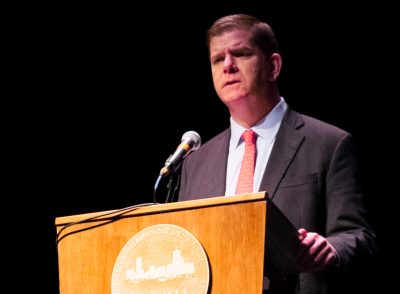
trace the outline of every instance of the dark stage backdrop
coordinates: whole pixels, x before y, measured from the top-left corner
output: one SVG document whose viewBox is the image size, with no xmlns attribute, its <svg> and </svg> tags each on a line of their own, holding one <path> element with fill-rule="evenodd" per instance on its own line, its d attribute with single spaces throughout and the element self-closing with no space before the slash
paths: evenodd
<svg viewBox="0 0 400 294">
<path fill-rule="evenodd" d="M 213 91 L 204 33 L 216 18 L 226 14 L 243 12 L 253 14 L 271 24 L 277 36 L 283 58 L 283 70 L 280 80 L 281 93 L 293 109 L 336 125 L 354 134 L 360 149 L 369 203 L 382 244 L 382 258 L 377 262 L 381 269 L 383 259 L 389 256 L 386 248 L 388 232 L 387 225 L 391 221 L 381 199 L 390 196 L 387 168 L 390 164 L 381 156 L 389 154 L 388 106 L 393 95 L 390 89 L 394 79 L 387 72 L 390 68 L 391 44 L 394 34 L 394 22 L 389 8 L 364 5 L 352 8 L 345 5 L 323 6 L 299 5 L 272 5 L 267 2 L 262 4 L 228 5 L 224 9 L 204 4 L 187 4 L 176 7 L 169 6 L 148 8 L 108 6 L 57 6 L 35 19 L 34 44 L 38 59 L 34 62 L 43 72 L 35 87 L 41 93 L 34 103 L 37 108 L 33 127 L 39 156 L 35 155 L 34 163 L 42 168 L 35 185 L 40 196 L 33 201 L 40 207 L 40 216 L 34 222 L 40 229 L 40 243 L 45 253 L 38 256 L 46 271 L 37 279 L 37 286 L 57 294 L 58 280 L 54 217 L 120 208 L 140 203 L 152 201 L 154 184 L 161 167 L 180 142 L 182 134 L 189 130 L 197 130 L 204 142 L 228 127 L 230 115 Z M 363 285 L 372 292 L 384 280 L 387 285 L 389 277 L 375 269 L 370 270 Z"/>
</svg>

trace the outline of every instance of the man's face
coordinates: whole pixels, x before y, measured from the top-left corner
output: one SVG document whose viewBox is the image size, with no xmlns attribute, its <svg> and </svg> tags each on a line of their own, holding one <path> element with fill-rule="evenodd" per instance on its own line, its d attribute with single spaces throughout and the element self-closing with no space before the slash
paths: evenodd
<svg viewBox="0 0 400 294">
<path fill-rule="evenodd" d="M 267 74 L 269 70 L 266 58 L 257 47 L 250 42 L 251 32 L 236 29 L 213 38 L 210 43 L 210 57 L 212 74 L 214 86 L 217 93 L 221 100 L 229 107 L 247 100 L 249 101 L 254 100 L 264 99 L 268 85 L 268 78 Z"/>
</svg>

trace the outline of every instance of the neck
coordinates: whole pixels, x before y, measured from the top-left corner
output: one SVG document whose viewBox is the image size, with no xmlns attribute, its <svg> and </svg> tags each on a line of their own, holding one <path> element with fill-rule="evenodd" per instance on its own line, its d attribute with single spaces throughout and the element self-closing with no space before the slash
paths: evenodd
<svg viewBox="0 0 400 294">
<path fill-rule="evenodd" d="M 242 105 L 236 107 L 232 107 L 229 109 L 232 117 L 235 121 L 245 128 L 248 129 L 252 127 L 258 123 L 261 119 L 271 112 L 274 107 L 278 104 L 280 100 L 280 96 L 276 95 L 275 97 L 262 100 L 261 102 L 255 103 L 245 103 Z"/>
</svg>

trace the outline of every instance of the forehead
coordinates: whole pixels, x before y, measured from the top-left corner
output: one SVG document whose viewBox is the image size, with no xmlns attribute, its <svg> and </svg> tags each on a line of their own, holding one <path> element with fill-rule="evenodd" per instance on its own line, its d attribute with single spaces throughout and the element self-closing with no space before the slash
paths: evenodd
<svg viewBox="0 0 400 294">
<path fill-rule="evenodd" d="M 235 30 L 230 31 L 218 36 L 212 38 L 210 44 L 210 51 L 211 55 L 226 51 L 227 49 L 231 50 L 232 49 L 244 47 L 253 47 L 251 43 L 250 44 L 250 39 L 252 35 L 250 31 L 244 30 L 235 29 Z"/>
</svg>

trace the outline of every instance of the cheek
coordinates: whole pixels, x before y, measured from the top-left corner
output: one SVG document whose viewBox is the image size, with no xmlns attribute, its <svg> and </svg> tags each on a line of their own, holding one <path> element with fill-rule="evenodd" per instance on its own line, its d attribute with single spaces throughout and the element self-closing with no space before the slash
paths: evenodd
<svg viewBox="0 0 400 294">
<path fill-rule="evenodd" d="M 252 71 L 253 81 L 256 83 L 265 82 L 267 77 L 267 71 L 259 68 L 254 68 L 253 73 Z"/>
<path fill-rule="evenodd" d="M 221 81 L 221 75 L 219 71 L 217 70 L 212 70 L 212 79 L 215 86 L 216 86 L 220 85 Z"/>
<path fill-rule="evenodd" d="M 256 68 L 249 68 L 245 73 L 243 76 L 243 78 L 248 86 L 250 87 L 260 82 L 261 78 L 261 72 Z"/>
<path fill-rule="evenodd" d="M 220 93 L 220 89 L 219 91 L 220 87 L 218 86 L 218 82 L 214 76 L 213 79 L 213 84 L 214 88 L 218 95 Z"/>
</svg>

